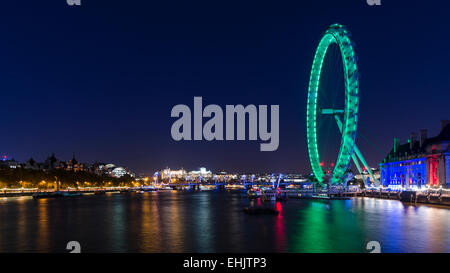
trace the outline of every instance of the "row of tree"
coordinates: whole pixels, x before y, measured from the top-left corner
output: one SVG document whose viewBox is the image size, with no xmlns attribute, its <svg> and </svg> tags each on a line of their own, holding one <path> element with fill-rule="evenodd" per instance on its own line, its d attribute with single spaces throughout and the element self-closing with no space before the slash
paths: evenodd
<svg viewBox="0 0 450 273">
<path fill-rule="evenodd" d="M 128 175 L 118 178 L 105 175 L 96 175 L 98 174 L 82 171 L 77 171 L 77 172 L 58 169 L 49 171 L 26 169 L 20 168 L 14 169 L 3 166 L 0 169 L 0 188 L 53 188 L 57 180 L 62 188 L 84 186 L 124 186 L 129 185 L 134 179 Z"/>
</svg>

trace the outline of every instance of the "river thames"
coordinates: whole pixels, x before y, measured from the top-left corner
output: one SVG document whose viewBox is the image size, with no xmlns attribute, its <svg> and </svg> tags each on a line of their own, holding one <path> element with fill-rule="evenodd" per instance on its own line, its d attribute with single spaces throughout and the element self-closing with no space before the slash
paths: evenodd
<svg viewBox="0 0 450 273">
<path fill-rule="evenodd" d="M 294 252 L 369 252 L 366 248 L 368 241 L 379 241 L 382 252 L 450 252 L 450 209 L 428 206 L 409 206 L 398 201 L 367 198 L 355 198 L 348 200 L 319 201 L 291 199 L 286 202 L 272 203 L 280 215 L 248 215 L 242 211 L 244 207 L 266 205 L 257 200 L 249 200 L 242 191 L 210 191 L 192 192 L 168 191 L 160 192 L 94 195 L 67 198 L 34 200 L 30 197 L 0 198 L 0 252 L 68 252 L 65 247 L 69 241 L 79 241 L 82 252 Z"/>
</svg>

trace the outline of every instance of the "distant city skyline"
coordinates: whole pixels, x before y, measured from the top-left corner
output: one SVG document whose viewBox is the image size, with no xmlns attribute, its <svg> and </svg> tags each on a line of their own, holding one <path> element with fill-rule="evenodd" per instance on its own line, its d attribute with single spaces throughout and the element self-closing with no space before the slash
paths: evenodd
<svg viewBox="0 0 450 273">
<path fill-rule="evenodd" d="M 138 173 L 131 169 L 130 170 L 136 177 L 149 176 L 153 176 L 158 173 L 169 171 L 176 173 L 183 171 L 188 172 L 205 172 L 211 174 L 217 174 L 221 173 L 232 174 L 264 174 L 271 173 L 266 171 L 260 172 L 256 172 L 252 170 L 248 170 L 240 172 L 235 172 L 224 169 L 211 170 L 206 166 L 201 166 L 191 169 L 183 167 L 171 166 L 161 166 L 161 167 L 151 171 Z M 5 155 L 1 155 L 0 162 L 8 163 L 15 162 L 19 164 L 26 165 L 29 161 L 33 160 L 36 164 L 45 164 L 49 159 L 53 157 L 57 160 L 63 163 L 68 163 L 74 161 L 83 165 L 87 165 L 86 167 L 97 164 L 110 165 L 116 167 L 115 163 L 111 162 L 107 162 L 100 160 L 95 160 L 91 161 L 82 159 L 80 160 L 74 155 L 69 159 L 65 160 L 65 159 L 59 157 L 53 153 L 52 153 L 44 159 L 36 159 L 31 157 L 26 160 L 17 160 L 16 158 Z M 298 174 L 307 175 L 310 173 L 302 173 L 296 172 L 291 174 Z M 120 168 L 125 168 L 130 169 L 126 166 L 122 166 L 124 167 L 116 166 Z M 278 174 L 281 172 L 276 172 L 274 173 Z"/>
</svg>

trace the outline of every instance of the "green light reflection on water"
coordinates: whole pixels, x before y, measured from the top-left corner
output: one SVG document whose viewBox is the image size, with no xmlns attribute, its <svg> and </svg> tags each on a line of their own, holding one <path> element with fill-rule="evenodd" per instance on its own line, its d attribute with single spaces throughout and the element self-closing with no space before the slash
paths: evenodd
<svg viewBox="0 0 450 273">
<path fill-rule="evenodd" d="M 304 252 L 315 253 L 342 252 L 346 253 L 351 252 L 365 252 L 365 238 L 357 219 L 351 210 L 346 207 L 350 205 L 349 201 L 329 201 L 325 202 L 319 201 L 314 201 L 299 210 L 297 216 L 295 228 L 291 240 L 292 244 L 289 247 L 289 252 Z"/>
</svg>

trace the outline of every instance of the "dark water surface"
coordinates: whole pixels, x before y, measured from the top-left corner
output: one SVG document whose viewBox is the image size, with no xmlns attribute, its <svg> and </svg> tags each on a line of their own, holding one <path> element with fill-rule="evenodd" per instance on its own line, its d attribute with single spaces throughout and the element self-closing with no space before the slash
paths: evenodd
<svg viewBox="0 0 450 273">
<path fill-rule="evenodd" d="M 346 201 L 330 201 L 290 200 L 285 203 L 272 204 L 281 213 L 277 216 L 265 215 L 255 216 L 242 213 L 243 206 L 261 205 L 260 201 L 249 201 L 242 192 L 183 192 L 171 191 L 158 193 L 132 194 L 109 193 L 101 196 L 91 195 L 80 197 L 35 200 L 29 197 L 9 198 L 0 198 L 0 252 L 68 252 L 65 245 L 70 241 L 79 241 L 83 252 L 368 252 L 365 245 L 370 241 L 380 241 L 382 252 L 450 252 L 450 209 L 425 206 L 409 206 L 397 201 L 363 198 L 356 198 Z"/>
</svg>

